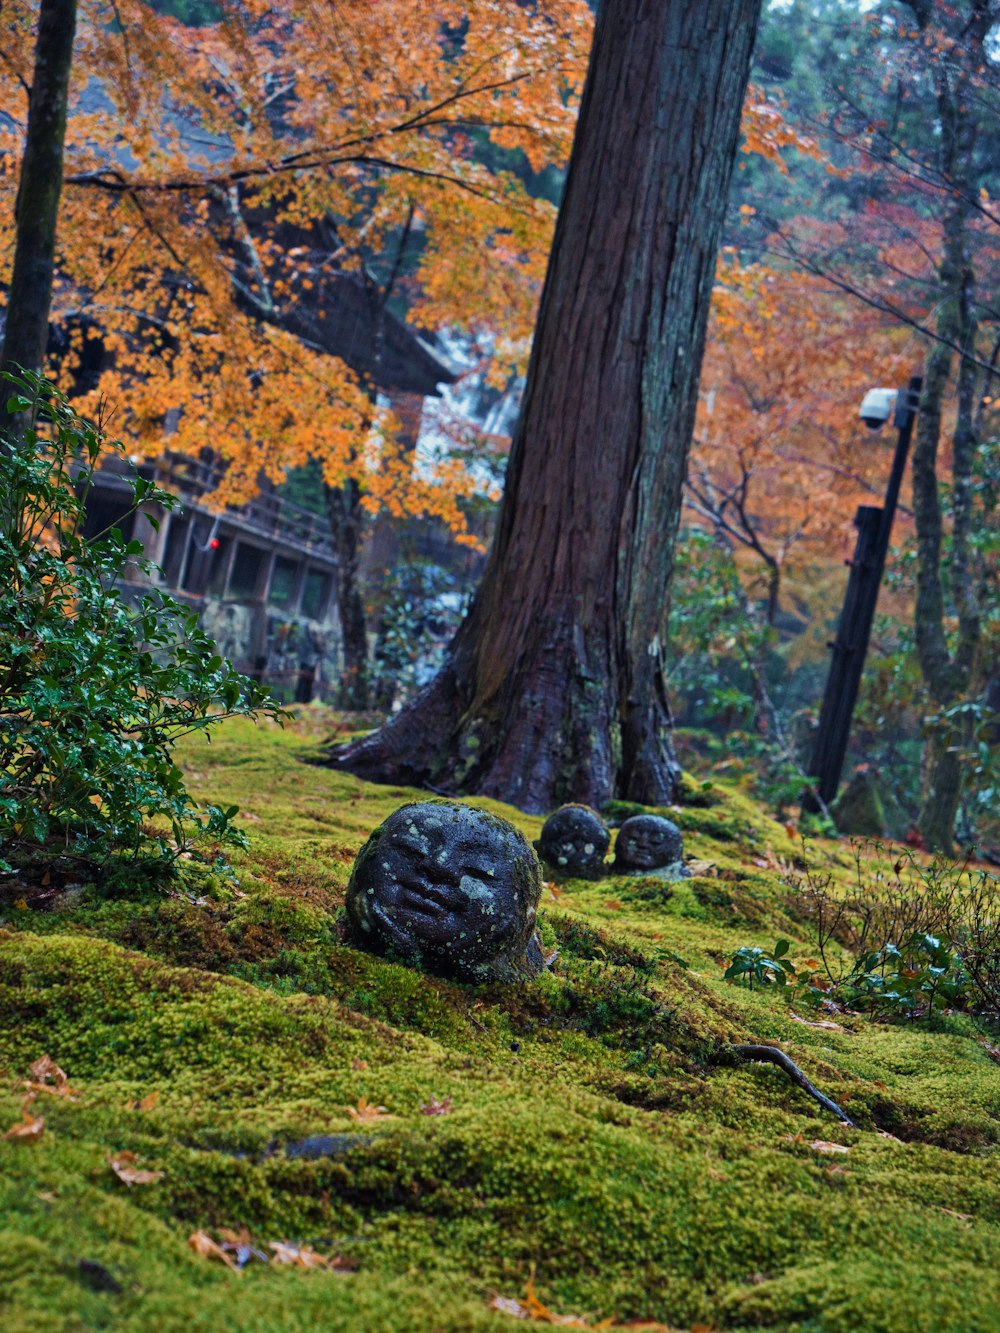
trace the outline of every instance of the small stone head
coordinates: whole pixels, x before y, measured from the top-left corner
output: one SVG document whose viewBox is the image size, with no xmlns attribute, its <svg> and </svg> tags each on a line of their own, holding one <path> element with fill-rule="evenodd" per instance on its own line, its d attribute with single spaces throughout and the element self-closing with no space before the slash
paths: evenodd
<svg viewBox="0 0 1000 1333">
<path fill-rule="evenodd" d="M 598 814 L 587 806 L 580 804 L 567 804 L 556 810 L 545 822 L 535 846 L 541 857 L 556 873 L 589 877 L 595 877 L 601 869 L 610 841 L 610 832 Z"/>
<path fill-rule="evenodd" d="M 614 866 L 615 871 L 646 871 L 666 867 L 682 860 L 683 852 L 681 832 L 675 824 L 661 816 L 650 814 L 632 816 L 624 821 L 619 830 L 616 844 Z"/>
<path fill-rule="evenodd" d="M 480 983 L 517 980 L 540 972 L 544 965 L 536 928 L 536 913 L 541 891 L 541 875 L 536 857 L 523 835 L 506 821 L 484 811 L 453 802 L 425 802 L 399 807 L 368 839 L 357 856 L 348 885 L 345 904 L 347 942 L 450 979 Z"/>
</svg>

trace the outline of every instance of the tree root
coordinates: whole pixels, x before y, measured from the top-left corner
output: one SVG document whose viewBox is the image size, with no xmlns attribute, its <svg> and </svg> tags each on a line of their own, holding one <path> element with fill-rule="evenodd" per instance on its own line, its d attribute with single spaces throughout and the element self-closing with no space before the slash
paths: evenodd
<svg viewBox="0 0 1000 1333">
<path fill-rule="evenodd" d="M 721 1054 L 734 1056 L 737 1061 L 751 1061 L 772 1063 L 782 1069 L 790 1079 L 816 1100 L 823 1109 L 831 1113 L 851 1128 L 858 1128 L 855 1123 L 834 1101 L 818 1090 L 786 1053 L 774 1046 L 750 1044 L 734 1044 L 724 1048 Z"/>
</svg>

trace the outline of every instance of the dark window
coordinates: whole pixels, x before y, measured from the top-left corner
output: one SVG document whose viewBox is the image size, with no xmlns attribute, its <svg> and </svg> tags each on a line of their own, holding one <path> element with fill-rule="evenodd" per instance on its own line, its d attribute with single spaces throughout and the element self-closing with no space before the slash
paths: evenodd
<svg viewBox="0 0 1000 1333">
<path fill-rule="evenodd" d="M 291 609 L 295 591 L 299 565 L 294 561 L 284 557 L 279 557 L 275 562 L 268 599 L 270 603 L 282 608 Z"/>
<path fill-rule="evenodd" d="M 163 560 L 164 579 L 168 586 L 179 587 L 189 527 L 189 520 L 172 515 L 169 520 L 169 526 L 166 539 L 166 549 Z"/>
<path fill-rule="evenodd" d="M 228 595 L 235 598 L 251 599 L 257 596 L 266 553 L 263 549 L 238 540 L 229 581 Z"/>
<path fill-rule="evenodd" d="M 95 489 L 87 498 L 83 535 L 89 539 L 105 534 L 113 527 L 120 528 L 124 540 L 130 540 L 133 532 L 134 524 L 134 514 L 131 509 L 130 498 L 124 493 L 120 494 L 114 491 L 99 491 Z"/>
<path fill-rule="evenodd" d="M 303 615 L 311 619 L 319 620 L 325 613 L 331 590 L 331 579 L 327 574 L 315 569 L 308 569 L 305 576 L 301 602 L 301 610 Z"/>
</svg>

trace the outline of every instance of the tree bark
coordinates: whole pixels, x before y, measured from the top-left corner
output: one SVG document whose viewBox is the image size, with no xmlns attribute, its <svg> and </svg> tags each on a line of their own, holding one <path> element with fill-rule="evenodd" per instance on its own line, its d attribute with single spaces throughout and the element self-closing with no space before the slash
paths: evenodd
<svg viewBox="0 0 1000 1333">
<path fill-rule="evenodd" d="M 672 800 L 679 772 L 669 741 L 670 715 L 663 681 L 667 600 L 717 250 L 761 0 L 707 6 L 700 0 L 605 0 L 599 11 L 579 123 L 542 300 L 524 401 L 511 452 L 504 498 L 485 577 L 439 676 L 379 733 L 331 754 L 330 762 L 371 778 L 487 794 L 537 812 L 569 799 L 600 805 L 614 794 L 653 805 Z"/>
<path fill-rule="evenodd" d="M 76 0 L 41 0 L 38 23 L 33 81 L 29 99 L 26 142 L 15 209 L 16 240 L 0 370 L 9 370 L 16 365 L 38 373 L 43 367 L 48 337 L 58 210 L 62 181 L 68 93 L 76 15 Z"/>
<path fill-rule="evenodd" d="M 917 537 L 917 582 L 914 621 L 920 671 L 931 699 L 942 710 L 968 696 L 977 681 L 982 628 L 971 550 L 973 522 L 973 475 L 976 447 L 975 412 L 977 373 L 974 357 L 977 329 L 973 303 L 974 275 L 967 244 L 971 210 L 971 161 L 976 137 L 975 76 L 984 66 L 984 46 L 989 24 L 981 6 L 973 6 L 972 20 L 964 30 L 965 43 L 956 43 L 957 66 L 935 71 L 939 125 L 939 175 L 951 187 L 944 204 L 942 255 L 938 270 L 941 293 L 936 321 L 938 339 L 926 359 L 925 388 L 917 421 L 913 462 L 913 500 Z M 917 823 L 927 848 L 951 854 L 962 783 L 961 750 L 969 738 L 969 724 L 960 721 L 956 726 L 933 726 L 925 745 L 921 808 Z M 944 525 L 938 478 L 938 456 L 944 399 L 950 380 L 956 346 L 963 350 L 958 355 L 956 424 L 952 436 L 951 547 L 947 562 L 951 607 L 946 607 L 944 567 Z M 958 627 L 951 642 L 946 627 L 946 610 L 954 610 Z M 917 11 L 922 26 L 928 20 Z"/>
<path fill-rule="evenodd" d="M 325 486 L 326 505 L 337 556 L 336 597 L 343 638 L 344 669 L 339 692 L 340 707 L 363 712 L 368 706 L 368 657 L 366 620 L 359 579 L 359 552 L 364 520 L 357 481 L 348 478 L 341 487 Z"/>
</svg>

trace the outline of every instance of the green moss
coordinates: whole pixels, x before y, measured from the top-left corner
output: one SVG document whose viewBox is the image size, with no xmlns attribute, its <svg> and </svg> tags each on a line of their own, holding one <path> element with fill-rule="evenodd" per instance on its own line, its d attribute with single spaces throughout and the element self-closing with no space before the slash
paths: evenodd
<svg viewBox="0 0 1000 1333">
<path fill-rule="evenodd" d="M 538 1294 L 559 1313 L 735 1328 L 894 1333 L 901 1326 L 940 1333 L 994 1327 L 1000 1267 L 1000 1079 L 969 1018 L 947 1016 L 934 1031 L 841 1015 L 838 1028 L 807 1027 L 788 994 L 725 985 L 721 972 L 739 945 L 791 938 L 793 959 L 810 956 L 809 924 L 790 921 L 780 866 L 802 850 L 736 792 L 716 783 L 698 807 L 664 812 L 682 825 L 704 873 L 669 886 L 653 878 L 570 881 L 541 901 L 541 936 L 559 954 L 553 970 L 527 986 L 457 986 L 342 945 L 336 923 L 352 859 L 374 826 L 416 793 L 375 787 L 298 761 L 303 735 L 236 724 L 187 756 L 203 792 L 257 815 L 237 887 L 188 876 L 137 901 L 80 895 L 57 913 L 12 910 L 0 938 L 0 1130 L 18 1119 L 29 1064 L 46 1051 L 67 1071 L 78 1100 L 38 1094 L 46 1130 L 35 1144 L 0 1139 L 0 1302 L 5 1330 L 357 1330 L 507 1330 L 511 1319 L 488 1308 L 490 1293 L 518 1297 L 534 1264 Z M 237 1275 L 190 1252 L 188 1235 L 246 1226 L 258 1245 L 283 1238 L 346 1254 L 361 1266 L 351 1275 L 252 1267 Z M 861 1126 L 845 1129 L 771 1065 L 717 1063 L 731 1041 L 779 1043 Z M 109 1171 L 107 1154 L 128 1149 L 163 1179 L 130 1190 Z M 330 1146 L 324 1157 L 289 1157 L 287 1147 L 311 1136 Z M 484 801 L 476 803 L 510 817 L 531 839 L 542 822 Z M 850 1149 L 834 1159 L 809 1147 L 831 1139 Z M 392 1118 L 352 1118 L 362 1098 Z M 431 1098 L 452 1100 L 449 1115 L 424 1115 Z M 156 1090 L 155 1108 L 126 1109 Z"/>
</svg>

